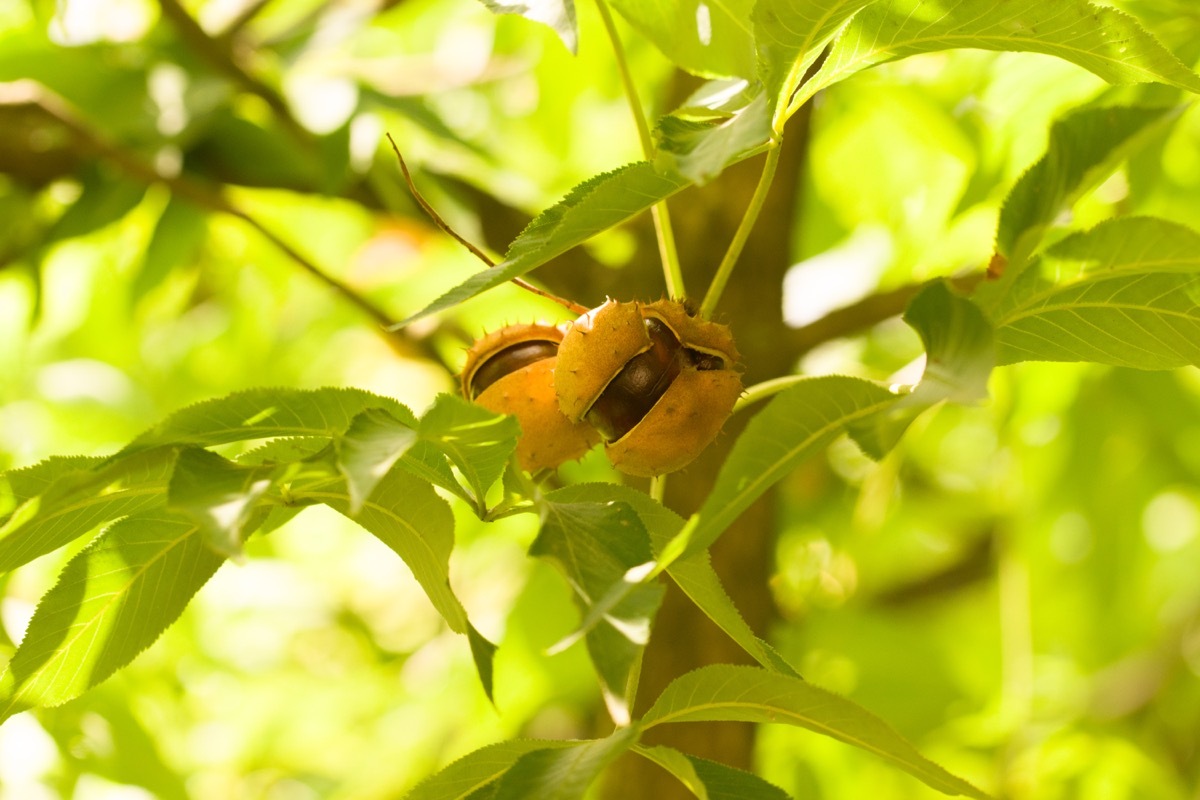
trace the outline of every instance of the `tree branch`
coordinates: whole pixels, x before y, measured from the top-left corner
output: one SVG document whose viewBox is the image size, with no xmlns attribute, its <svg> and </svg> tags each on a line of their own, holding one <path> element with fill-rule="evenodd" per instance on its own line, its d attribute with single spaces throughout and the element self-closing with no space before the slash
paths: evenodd
<svg viewBox="0 0 1200 800">
<path fill-rule="evenodd" d="M 903 312 L 911 300 L 928 282 L 924 281 L 908 284 L 867 296 L 851 304 L 833 311 L 807 325 L 788 331 L 783 338 L 789 352 L 798 357 L 827 342 L 859 333 Z M 949 278 L 952 285 L 961 292 L 970 292 L 985 277 L 985 273 L 980 270 Z"/>
<path fill-rule="evenodd" d="M 173 24 L 184 43 L 212 68 L 230 79 L 243 90 L 262 99 L 292 135 L 302 146 L 315 150 L 315 136 L 296 119 L 286 101 L 279 91 L 254 75 L 238 56 L 238 48 L 233 38 L 215 38 L 207 33 L 178 0 L 159 0 L 163 15 Z"/>
<path fill-rule="evenodd" d="M 298 266 L 331 289 L 373 321 L 379 333 L 398 354 L 407 357 L 419 357 L 441 361 L 439 356 L 428 343 L 404 334 L 385 330 L 396 321 L 385 311 L 351 287 L 324 271 L 268 227 L 232 202 L 220 190 L 180 175 L 166 175 L 158 171 L 151 163 L 107 140 L 87 124 L 65 100 L 34 81 L 25 80 L 0 85 L 0 105 L 25 106 L 37 109 L 51 121 L 65 128 L 84 155 L 104 159 L 116 166 L 128 177 L 144 185 L 163 184 L 175 195 L 209 211 L 224 213 L 237 218 L 256 230 Z"/>
</svg>

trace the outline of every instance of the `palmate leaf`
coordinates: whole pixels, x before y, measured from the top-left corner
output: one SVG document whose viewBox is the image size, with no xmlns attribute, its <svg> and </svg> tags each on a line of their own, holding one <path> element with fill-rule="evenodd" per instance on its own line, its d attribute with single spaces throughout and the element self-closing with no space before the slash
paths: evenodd
<svg viewBox="0 0 1200 800">
<path fill-rule="evenodd" d="M 698 800 L 789 800 L 789 795 L 778 787 L 751 773 L 716 762 L 692 756 L 666 746 L 645 747 L 635 746 L 634 751 L 662 767 L 675 776 Z"/>
<path fill-rule="evenodd" d="M 493 658 L 496 647 L 472 626 L 460 601 L 454 593 L 449 580 L 449 559 L 454 543 L 454 516 L 448 504 L 431 485 L 398 466 L 385 474 L 376 484 L 357 511 L 352 510 L 351 494 L 344 477 L 330 473 L 323 475 L 314 473 L 290 484 L 288 490 L 290 501 L 299 504 L 323 503 L 356 522 L 402 558 L 432 603 L 452 631 L 466 635 L 481 684 L 489 699 L 493 698 Z"/>
<path fill-rule="evenodd" d="M 417 431 L 382 409 L 369 409 L 356 416 L 347 430 L 336 442 L 338 468 L 345 478 L 349 494 L 351 513 L 358 513 L 366 499 L 399 459 L 407 453 L 417 439 Z"/>
<path fill-rule="evenodd" d="M 749 21 L 753 0 L 616 0 L 608 0 L 627 21 L 679 67 L 699 76 L 752 78 L 755 73 L 754 33 Z"/>
<path fill-rule="evenodd" d="M 757 636 L 742 616 L 725 590 L 711 562 L 709 554 L 706 550 L 671 563 L 667 569 L 668 574 L 693 603 L 763 667 L 793 675 L 797 673 L 770 644 Z M 555 499 L 562 503 L 594 503 L 619 502 L 627 504 L 635 511 L 650 535 L 652 551 L 659 556 L 684 526 L 684 519 L 643 492 L 620 485 L 596 483 L 574 485 L 554 491 Z"/>
<path fill-rule="evenodd" d="M 72 699 L 128 663 L 160 635 L 225 559 L 206 545 L 199 526 L 188 517 L 164 511 L 146 511 L 117 522 L 67 564 L 58 582 L 42 599 L 21 644 L 0 679 L 0 720 L 31 706 L 52 706 Z"/>
<path fill-rule="evenodd" d="M 1086 361 L 1143 369 L 1167 369 L 1200 364 L 1200 234 L 1177 224 L 1153 218 L 1135 217 L 1112 220 L 1091 230 L 1070 236 L 1049 249 L 1023 273 L 991 315 L 996 329 L 999 364 L 1032 360 L 1055 361 Z"/>
<path fill-rule="evenodd" d="M 404 800 L 464 800 L 485 787 L 494 786 L 495 782 L 509 770 L 520 757 L 530 752 L 572 747 L 574 743 L 566 741 L 536 740 L 510 740 L 487 746 L 473 752 L 453 762 L 434 775 L 424 780 L 405 796 Z"/>
<path fill-rule="evenodd" d="M 604 768 L 635 743 L 640 731 L 635 727 L 620 728 L 607 738 L 571 743 L 570 747 L 535 750 L 521 756 L 500 780 L 493 800 L 528 800 L 533 797 L 542 800 L 583 800 L 588 789 Z"/>
<path fill-rule="evenodd" d="M 985 399 L 988 395 L 987 384 L 995 362 L 994 334 L 991 325 L 978 306 L 953 292 L 945 281 L 938 280 L 928 285 L 915 296 L 904 313 L 904 319 L 921 337 L 925 350 L 925 368 L 921 379 L 912 392 L 900 398 L 885 411 L 849 428 L 851 436 L 872 458 L 882 458 L 896 443 L 912 421 L 922 412 L 944 401 L 968 403 Z"/>
<path fill-rule="evenodd" d="M 873 753 L 916 777 L 932 788 L 949 795 L 961 795 L 986 800 L 988 796 L 977 788 L 922 756 L 912 745 L 878 717 L 849 700 L 799 679 L 748 666 L 713 665 L 682 675 L 666 688 L 642 720 L 643 730 L 667 723 L 703 721 L 739 721 L 794 725 L 826 735 Z"/>
<path fill-rule="evenodd" d="M 199 527 L 205 542 L 224 557 L 241 557 L 244 538 L 254 531 L 249 526 L 261 500 L 273 484 L 276 472 L 274 466 L 249 466 L 237 464 L 201 448 L 185 448 L 179 453 L 168 488 L 167 509 L 179 512 L 193 520 Z"/>
<path fill-rule="evenodd" d="M 719 536 L 751 503 L 803 461 L 814 454 L 852 426 L 861 426 L 896 402 L 897 397 L 882 387 L 856 378 L 829 376 L 805 380 L 775 396 L 751 421 L 739 437 L 718 475 L 716 483 L 700 509 L 691 519 L 672 545 L 672 554 L 685 558 L 710 546 Z"/>
<path fill-rule="evenodd" d="M 159 447 L 110 463 L 91 460 L 57 459 L 49 464 L 10 474 L 14 492 L 26 498 L 0 528 L 0 573 L 7 572 L 60 547 L 112 520 L 163 505 L 177 452 L 175 448 Z"/>
<path fill-rule="evenodd" d="M 1039 245 L 1048 226 L 1081 196 L 1107 178 L 1120 162 L 1152 135 L 1177 119 L 1183 106 L 1160 107 L 1116 106 L 1079 109 L 1067 114 L 1052 125 L 1046 154 L 1023 174 L 1006 198 L 1000 214 L 996 244 L 997 250 L 1007 261 L 1006 274 L 1011 280 Z"/>
<path fill-rule="evenodd" d="M 1074 63 L 1115 84 L 1159 82 L 1200 93 L 1200 78 L 1164 47 L 1133 18 L 1113 8 L 1092 5 L 1084 0 L 1007 0 L 959 0 L 949 3 L 932 0 L 884 0 L 863 6 L 837 40 L 823 66 L 790 102 L 792 110 L 818 91 L 870 66 L 920 53 L 959 48 L 1036 52 L 1052 55 Z M 783 81 L 784 93 L 792 81 Z"/>
<path fill-rule="evenodd" d="M 663 590 L 661 583 L 640 583 L 637 576 L 653 561 L 649 537 L 637 514 L 627 504 L 616 502 L 564 502 L 552 491 L 541 504 L 542 527 L 529 552 L 555 563 L 570 581 L 584 610 L 586 624 L 580 628 L 600 679 L 603 695 L 611 717 L 618 724 L 628 724 L 642 652 L 649 639 L 652 622 L 662 598 Z M 590 614 L 593 608 L 599 606 L 597 614 Z"/>
<path fill-rule="evenodd" d="M 454 518 L 448 503 L 438 495 L 431 485 L 400 469 L 393 469 L 380 480 L 359 511 L 352 513 L 350 495 L 345 479 L 338 475 L 314 476 L 310 480 L 294 482 L 288 489 L 293 502 L 325 504 L 362 526 L 401 557 L 452 630 L 465 635 L 468 624 L 464 609 L 449 586 L 449 559 L 454 541 Z"/>
<path fill-rule="evenodd" d="M 421 439 L 432 443 L 446 455 L 466 480 L 477 511 L 481 513 L 485 508 L 485 499 L 489 489 L 499 480 L 515 449 L 521 428 L 515 418 L 498 415 L 460 397 L 442 393 L 420 420 L 418 428 Z"/>
<path fill-rule="evenodd" d="M 853 15 L 874 0 L 758 0 L 753 11 L 753 22 L 759 66 L 759 78 L 765 87 L 769 116 L 773 130 L 782 133 L 790 100 L 796 92 L 804 76 L 826 46 Z"/>
<path fill-rule="evenodd" d="M 6 521 L 13 510 L 35 497 L 44 493 L 55 483 L 69 477 L 83 478 L 104 460 L 99 457 L 89 457 L 79 456 L 69 457 L 53 456 L 43 461 L 25 468 L 13 470 L 0 474 L 4 495 L 10 504 L 10 509 L 0 520 L 0 524 Z"/>
<path fill-rule="evenodd" d="M 314 390 L 264 388 L 250 390 L 195 404 L 174 413 L 137 438 L 119 453 L 118 457 L 160 445 L 189 445 L 205 447 L 233 442 L 280 437 L 333 437 L 343 433 L 359 413 L 370 408 L 385 409 L 400 421 L 415 427 L 417 422 L 411 411 L 393 399 L 352 388 L 325 388 Z"/>
<path fill-rule="evenodd" d="M 766 98 L 759 83 L 748 84 L 744 81 L 712 81 L 693 94 L 680 108 L 659 120 L 656 131 L 659 151 L 657 162 L 701 185 L 717 176 L 726 166 L 746 158 L 762 149 L 771 137 Z"/>
<path fill-rule="evenodd" d="M 511 244 L 502 263 L 477 273 L 398 325 L 402 327 L 430 314 L 447 309 L 536 268 L 597 234 L 625 221 L 689 185 L 689 181 L 681 176 L 660 172 L 649 162 L 638 162 L 592 178 L 576 187 L 558 203 L 535 218 Z"/>
</svg>

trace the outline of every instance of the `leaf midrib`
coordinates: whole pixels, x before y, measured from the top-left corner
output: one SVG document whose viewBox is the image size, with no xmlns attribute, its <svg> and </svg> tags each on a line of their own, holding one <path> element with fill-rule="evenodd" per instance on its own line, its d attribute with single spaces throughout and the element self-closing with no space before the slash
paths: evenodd
<svg viewBox="0 0 1200 800">
<path fill-rule="evenodd" d="M 85 632 L 96 627 L 97 623 L 107 614 L 108 610 L 117 599 L 126 595 L 133 584 L 140 580 L 149 569 L 187 539 L 199 531 L 199 525 L 193 525 L 173 540 L 162 540 L 169 543 L 135 571 L 125 585 L 115 592 L 109 594 L 110 598 L 90 619 L 83 623 L 82 629 L 71 635 L 50 659 L 32 673 L 12 696 L 8 704 L 0 714 L 0 720 L 10 716 L 32 682 L 47 671 L 52 663 L 58 661 L 58 670 L 62 669 L 64 659 L 70 649 Z M 82 660 L 72 679 L 76 677 L 82 665 Z M 97 595 L 94 597 L 103 597 L 107 595 Z M 86 652 L 90 653 L 91 644 Z M 11 669 L 11 663 L 5 673 Z M 174 520 L 158 520 L 165 522 Z"/>
</svg>

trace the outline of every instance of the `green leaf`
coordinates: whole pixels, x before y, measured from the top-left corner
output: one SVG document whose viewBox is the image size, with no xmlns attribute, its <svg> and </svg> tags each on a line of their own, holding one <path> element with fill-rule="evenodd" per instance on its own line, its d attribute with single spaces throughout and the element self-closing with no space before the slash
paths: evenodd
<svg viewBox="0 0 1200 800">
<path fill-rule="evenodd" d="M 729 525 L 755 500 L 804 460 L 813 455 L 853 425 L 860 425 L 895 402 L 897 397 L 880 386 L 856 378 L 829 376 L 805 380 L 777 395 L 751 421 L 739 437 L 718 475 L 716 483 L 701 508 L 680 534 L 686 541 L 681 557 L 686 557 L 710 546 Z"/>
<path fill-rule="evenodd" d="M 494 800 L 581 800 L 602 770 L 636 741 L 639 733 L 637 727 L 624 727 L 603 739 L 574 743 L 570 747 L 536 750 L 522 755 L 501 779 Z"/>
<path fill-rule="evenodd" d="M 15 510 L 30 500 L 44 493 L 57 481 L 65 479 L 79 479 L 84 477 L 103 462 L 104 458 L 79 456 L 69 457 L 53 456 L 36 464 L 23 468 L 0 473 L 0 492 L 9 510 L 0 517 L 0 524 L 6 522 Z"/>
<path fill-rule="evenodd" d="M 186 447 L 180 452 L 168 487 L 167 504 L 170 510 L 179 512 L 193 520 L 199 527 L 206 543 L 224 557 L 241 557 L 244 538 L 253 531 L 247 526 L 261 499 L 272 486 L 275 470 L 273 466 L 245 466 L 234 463 L 206 450 Z"/>
<path fill-rule="evenodd" d="M 343 436 L 336 441 L 338 470 L 345 476 L 349 492 L 351 513 L 358 513 L 366 499 L 401 457 L 411 448 L 417 437 L 416 431 L 383 409 L 369 409 L 356 416 Z"/>
<path fill-rule="evenodd" d="M 207 236 L 208 226 L 207 214 L 189 202 L 172 195 L 154 228 L 154 232 L 146 248 L 131 291 L 134 298 L 140 298 L 156 287 L 174 270 L 189 265 L 196 256 Z"/>
<path fill-rule="evenodd" d="M 999 364 L 1009 364 L 1021 361 L 1086 361 L 1143 369 L 1167 369 L 1200 364 L 1200 234 L 1177 224 L 1151 218 L 1135 217 L 1114 220 L 1070 237 L 1053 246 L 1025 271 L 992 314 L 996 332 Z"/>
<path fill-rule="evenodd" d="M 628 723 L 641 655 L 649 639 L 652 622 L 662 598 L 663 588 L 660 583 L 642 584 L 639 579 L 653 560 L 647 532 L 633 509 L 621 502 L 561 502 L 556 491 L 545 496 L 541 509 L 543 524 L 529 552 L 557 564 L 572 585 L 585 611 L 585 624 L 581 629 L 598 674 L 607 707 L 615 723 Z M 597 605 L 602 622 L 589 613 Z"/>
<path fill-rule="evenodd" d="M 503 262 L 477 273 L 420 311 L 399 323 L 396 327 L 402 327 L 431 314 L 453 307 L 489 289 L 521 276 L 601 232 L 618 225 L 689 185 L 683 176 L 659 173 L 650 162 L 638 162 L 592 178 L 576 187 L 557 204 L 536 217 L 511 244 Z"/>
<path fill-rule="evenodd" d="M 500 478 L 515 449 L 520 432 L 520 426 L 515 417 L 498 415 L 460 397 L 442 393 L 420 420 L 418 431 L 422 439 L 433 444 L 446 455 L 467 481 L 477 512 L 483 513 L 487 492 Z"/>
<path fill-rule="evenodd" d="M 1177 119 L 1183 107 L 1126 107 L 1079 108 L 1053 123 L 1046 152 L 1016 183 L 1006 199 L 1001 211 L 997 233 L 997 250 L 1008 262 L 1007 270 L 1018 271 L 1040 243 L 1048 226 L 1083 194 L 1105 180 L 1116 166 L 1151 135 Z"/>
<path fill-rule="evenodd" d="M 369 408 L 385 409 L 399 420 L 416 427 L 417 422 L 411 411 L 394 400 L 354 388 L 326 388 L 311 390 L 260 388 L 198 403 L 176 412 L 140 436 L 122 450 L 119 456 L 161 445 L 190 445 L 203 447 L 233 442 L 279 437 L 336 436 L 347 430 L 356 415 Z"/>
<path fill-rule="evenodd" d="M 474 663 L 486 695 L 494 704 L 494 658 L 497 646 L 482 635 L 467 621 L 467 635 Z"/>
<path fill-rule="evenodd" d="M 791 0 L 759 0 L 755 5 L 752 16 L 759 66 L 759 77 L 765 86 L 771 127 L 777 132 L 782 132 L 789 103 L 799 87 L 804 76 L 825 47 L 852 16 L 874 0 L 811 0 L 801 3 Z"/>
<path fill-rule="evenodd" d="M 642 720 L 644 730 L 660 724 L 699 721 L 738 721 L 785 724 L 806 728 L 871 752 L 918 778 L 928 786 L 949 795 L 961 795 L 986 800 L 988 796 L 966 781 L 953 775 L 921 755 L 912 745 L 878 717 L 849 700 L 799 679 L 748 666 L 711 665 L 683 675 L 668 686 Z"/>
<path fill-rule="evenodd" d="M 111 180 L 93 173 L 85 179 L 80 196 L 51 227 L 46 236 L 50 242 L 84 235 L 104 227 L 122 218 L 140 203 L 146 192 L 144 185 L 123 180 Z"/>
<path fill-rule="evenodd" d="M 156 448 L 108 463 L 103 462 L 89 470 L 77 469 L 86 463 L 81 460 L 55 460 L 54 466 L 38 466 L 27 472 L 10 474 L 10 480 L 15 479 L 14 488 L 22 494 L 37 490 L 39 494 L 28 499 L 12 513 L 0 529 L 0 575 L 60 547 L 112 520 L 160 506 L 165 502 L 167 487 L 176 456 L 175 448 Z"/>
<path fill-rule="evenodd" d="M 667 567 L 667 573 L 691 601 L 752 657 L 765 667 L 792 675 L 798 675 L 772 645 L 757 636 L 742 616 L 725 590 L 713 566 L 707 549 L 686 558 L 676 560 Z M 636 512 L 649 534 L 654 555 L 659 556 L 683 527 L 684 519 L 646 494 L 626 486 L 602 483 L 573 485 L 554 491 L 555 501 L 562 503 L 599 503 L 618 502 L 627 504 Z"/>
<path fill-rule="evenodd" d="M 454 632 L 466 634 L 468 625 L 466 613 L 449 585 L 449 558 L 454 542 L 454 517 L 449 505 L 436 492 L 431 485 L 400 469 L 393 469 L 380 481 L 357 513 L 352 512 L 349 491 L 342 477 L 315 478 L 310 482 L 293 484 L 289 491 L 296 502 L 321 502 L 356 522 L 379 539 L 403 559 L 434 605 Z"/>
<path fill-rule="evenodd" d="M 483 747 L 455 761 L 419 784 L 406 796 L 403 800 L 464 800 L 477 791 L 494 783 L 522 756 L 530 752 L 572 747 L 575 743 L 563 741 L 528 740 L 511 740 Z"/>
<path fill-rule="evenodd" d="M 939 280 L 929 284 L 914 297 L 904 314 L 904 321 L 917 331 L 925 347 L 925 370 L 914 391 L 897 400 L 887 411 L 849 429 L 853 439 L 872 457 L 881 458 L 892 448 L 909 425 L 920 413 L 943 401 L 972 403 L 988 397 L 987 384 L 996 359 L 992 326 L 978 306 L 954 293 L 945 281 Z"/>
<path fill-rule="evenodd" d="M 743 81 L 715 81 L 707 84 L 685 102 L 681 108 L 660 119 L 656 131 L 658 142 L 658 163 L 701 185 L 716 176 L 727 166 L 748 157 L 765 146 L 770 139 L 770 127 L 766 98 L 759 84 L 748 85 Z"/>
<path fill-rule="evenodd" d="M 789 800 L 789 795 L 783 790 L 752 773 L 731 767 L 727 765 L 685 754 L 673 748 L 662 746 L 651 747 L 635 746 L 634 751 L 661 766 L 677 778 L 696 797 L 702 800 Z"/>
<path fill-rule="evenodd" d="M 1045 53 L 1075 63 L 1113 84 L 1160 82 L 1200 93 L 1200 79 L 1130 16 L 1115 9 L 1093 5 L 1083 0 L 1006 0 L 957 0 L 951 4 L 926 0 L 884 0 L 864 6 L 840 36 L 820 70 L 804 86 L 791 105 L 793 109 L 816 92 L 870 66 L 920 53 L 961 48 Z"/>
<path fill-rule="evenodd" d="M 198 525 L 184 516 L 161 512 L 148 512 L 119 521 L 68 563 L 55 586 L 43 597 L 22 642 L 0 680 L 0 720 L 31 706 L 51 706 L 70 700 L 123 667 L 162 633 L 224 560 L 205 544 Z"/>
<path fill-rule="evenodd" d="M 671 2 L 667 0 L 608 0 L 622 16 L 676 65 L 694 74 L 706 77 L 731 77 L 752 78 L 755 72 L 754 34 L 748 21 L 754 0 L 723 0 L 719 3 L 702 0 L 686 0 Z"/>
<path fill-rule="evenodd" d="M 553 29 L 571 53 L 577 53 L 578 37 L 576 18 L 573 0 L 480 0 L 488 9 L 497 14 L 515 14 L 530 20 L 544 24 Z"/>
</svg>

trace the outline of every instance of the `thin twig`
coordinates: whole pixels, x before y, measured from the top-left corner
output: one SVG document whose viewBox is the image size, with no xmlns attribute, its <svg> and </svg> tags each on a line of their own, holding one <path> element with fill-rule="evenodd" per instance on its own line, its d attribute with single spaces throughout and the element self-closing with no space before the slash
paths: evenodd
<svg viewBox="0 0 1200 800">
<path fill-rule="evenodd" d="M 407 357 L 415 355 L 440 361 L 438 354 L 426 344 L 410 337 L 388 333 L 386 329 L 396 323 L 389 314 L 346 284 L 325 272 L 312 261 L 250 214 L 233 203 L 218 190 L 180 175 L 164 175 L 149 162 L 107 140 L 89 126 L 64 99 L 33 81 L 19 81 L 4 86 L 5 91 L 0 94 L 0 104 L 26 105 L 35 107 L 69 131 L 79 147 L 90 155 L 102 158 L 117 166 L 125 175 L 145 185 L 162 184 L 174 195 L 210 211 L 224 213 L 237 218 L 256 230 L 302 269 L 330 288 L 376 323 L 380 333 L 396 352 Z"/>
<path fill-rule="evenodd" d="M 426 200 L 417 188 L 405 161 L 396 143 L 390 134 L 385 134 L 399 162 L 402 173 L 409 191 L 420 207 L 437 226 L 470 252 L 489 268 L 495 267 L 497 263 L 479 248 L 455 231 Z M 513 277 L 510 282 L 525 290 L 560 304 L 576 314 L 582 314 L 588 311 L 586 307 L 564 298 L 557 296 L 530 283 L 519 277 Z"/>
</svg>

